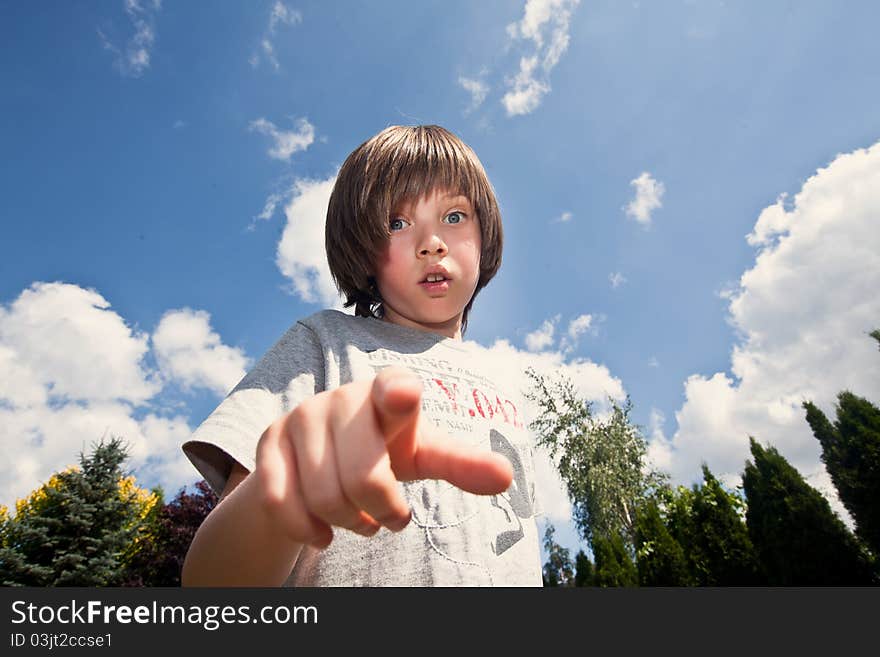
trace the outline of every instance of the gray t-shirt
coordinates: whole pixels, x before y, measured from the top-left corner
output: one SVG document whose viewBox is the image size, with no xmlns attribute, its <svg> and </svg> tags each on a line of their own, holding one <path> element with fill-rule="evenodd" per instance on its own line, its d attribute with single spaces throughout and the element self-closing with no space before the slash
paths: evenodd
<svg viewBox="0 0 880 657">
<path fill-rule="evenodd" d="M 203 422 L 183 446 L 185 454 L 218 494 L 223 489 L 235 460 L 249 471 L 254 471 L 256 444 L 267 427 L 308 397 L 356 380 L 370 380 L 383 368 L 396 364 L 410 369 L 420 377 L 424 388 L 421 411 L 423 416 L 457 440 L 504 454 L 514 466 L 514 481 L 506 493 L 485 497 L 464 492 L 444 481 L 428 480 L 400 484 L 412 511 L 412 522 L 398 534 L 383 528 L 371 538 L 335 527 L 333 542 L 323 551 L 305 545 L 286 583 L 295 586 L 541 586 L 541 564 L 535 505 L 532 439 L 524 419 L 522 397 L 509 381 L 496 381 L 481 347 L 372 318 L 357 317 L 326 309 L 295 323 Z"/>
</svg>

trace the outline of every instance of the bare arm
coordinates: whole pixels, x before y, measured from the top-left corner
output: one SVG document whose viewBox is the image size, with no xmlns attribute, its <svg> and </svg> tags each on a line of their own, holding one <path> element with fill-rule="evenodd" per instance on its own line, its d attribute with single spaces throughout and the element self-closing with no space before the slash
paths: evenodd
<svg viewBox="0 0 880 657">
<path fill-rule="evenodd" d="M 236 463 L 217 506 L 207 516 L 198 530 L 187 553 L 182 571 L 182 586 L 280 586 L 287 578 L 299 554 L 302 545 L 281 534 L 277 525 L 260 501 L 257 478 L 250 475 L 246 469 Z"/>
</svg>

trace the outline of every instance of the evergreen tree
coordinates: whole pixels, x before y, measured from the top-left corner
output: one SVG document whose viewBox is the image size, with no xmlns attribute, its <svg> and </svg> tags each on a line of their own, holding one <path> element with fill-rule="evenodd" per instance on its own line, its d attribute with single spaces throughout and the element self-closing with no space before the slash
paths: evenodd
<svg viewBox="0 0 880 657">
<path fill-rule="evenodd" d="M 545 530 L 543 545 L 548 555 L 547 561 L 543 567 L 542 579 L 545 587 L 573 586 L 574 582 L 574 571 L 569 550 L 556 543 L 554 538 L 555 528 L 549 522 Z"/>
<path fill-rule="evenodd" d="M 629 554 L 623 536 L 597 535 L 594 536 L 593 550 L 595 559 L 595 568 L 593 574 L 593 585 L 601 587 L 633 587 L 638 585 L 638 573 L 635 564 Z"/>
<path fill-rule="evenodd" d="M 111 586 L 119 583 L 126 556 L 142 529 L 143 520 L 157 501 L 155 497 L 135 486 L 133 477 L 126 477 L 121 468 L 127 454 L 120 439 L 114 438 L 107 443 L 102 440 L 94 449 L 90 457 L 80 454 L 80 465 L 56 474 L 28 498 L 19 502 L 15 518 L 4 523 L 3 544 L 0 548 L 0 581 L 7 586 Z"/>
<path fill-rule="evenodd" d="M 855 522 L 855 533 L 871 550 L 875 556 L 880 557 L 880 409 L 865 399 L 846 391 L 839 393 L 836 409 L 836 419 L 833 425 L 817 406 L 810 402 L 805 402 L 806 419 L 822 448 L 822 459 L 841 500 Z"/>
<path fill-rule="evenodd" d="M 686 556 L 692 584 L 699 586 L 747 586 L 759 583 L 759 569 L 755 552 L 742 515 L 744 503 L 738 496 L 725 490 L 704 463 L 702 467 L 703 479 L 702 485 L 695 485 L 689 490 L 681 487 L 669 506 L 668 523 L 672 535 L 679 544 L 686 547 Z"/>
<path fill-rule="evenodd" d="M 575 558 L 575 577 L 574 586 L 579 587 L 594 586 L 594 567 L 589 558 L 583 550 L 579 550 Z"/>
<path fill-rule="evenodd" d="M 746 516 L 748 531 L 770 586 L 863 585 L 873 583 L 870 565 L 856 540 L 843 523 L 832 511 L 828 502 L 819 492 L 808 485 L 797 471 L 772 447 L 763 448 L 750 436 L 750 445 L 754 463 L 747 461 L 743 477 L 743 483 L 748 505 Z"/>
<path fill-rule="evenodd" d="M 639 508 L 636 524 L 636 544 L 638 581 L 641 586 L 688 586 L 693 583 L 689 572 L 688 561 L 682 547 L 667 528 L 656 500 L 652 499 Z"/>
</svg>

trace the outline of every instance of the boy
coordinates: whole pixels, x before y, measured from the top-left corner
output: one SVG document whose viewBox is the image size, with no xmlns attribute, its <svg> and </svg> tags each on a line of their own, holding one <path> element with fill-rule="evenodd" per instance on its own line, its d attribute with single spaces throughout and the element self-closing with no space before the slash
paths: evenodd
<svg viewBox="0 0 880 657">
<path fill-rule="evenodd" d="M 511 382 L 493 381 L 481 350 L 461 342 L 473 300 L 499 269 L 502 249 L 501 217 L 492 189 L 477 155 L 457 137 L 439 126 L 391 126 L 353 150 L 341 168 L 328 205 L 325 236 L 328 261 L 336 284 L 356 316 L 324 310 L 295 323 L 183 445 L 184 452 L 222 498 L 196 533 L 183 567 L 183 585 L 418 586 L 541 585 L 541 567 L 535 514 L 532 454 L 518 390 L 504 390 Z"/>
</svg>

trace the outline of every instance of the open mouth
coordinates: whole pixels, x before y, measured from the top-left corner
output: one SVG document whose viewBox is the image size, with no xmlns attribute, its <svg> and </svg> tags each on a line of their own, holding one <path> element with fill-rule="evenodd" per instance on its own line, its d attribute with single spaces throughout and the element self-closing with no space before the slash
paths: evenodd
<svg viewBox="0 0 880 657">
<path fill-rule="evenodd" d="M 419 283 L 422 284 L 430 284 L 443 282 L 447 282 L 452 279 L 450 279 L 444 275 L 440 274 L 433 274 L 428 276 Z"/>
<path fill-rule="evenodd" d="M 442 275 L 429 275 L 426 279 L 420 282 L 419 285 L 429 292 L 444 292 L 448 291 L 451 280 Z"/>
</svg>

